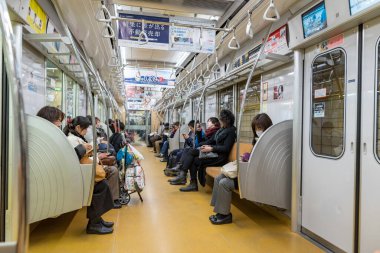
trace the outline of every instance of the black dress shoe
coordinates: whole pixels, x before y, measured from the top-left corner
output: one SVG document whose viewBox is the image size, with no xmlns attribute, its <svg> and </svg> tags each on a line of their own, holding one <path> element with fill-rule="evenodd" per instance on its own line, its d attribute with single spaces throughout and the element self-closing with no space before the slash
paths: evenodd
<svg viewBox="0 0 380 253">
<path fill-rule="evenodd" d="M 120 200 L 116 200 L 114 201 L 114 205 L 113 209 L 120 209 L 122 206 L 120 202 L 118 201 Z"/>
<path fill-rule="evenodd" d="M 184 171 L 180 171 L 178 175 L 179 176 L 174 177 L 176 178 L 170 179 L 167 181 L 171 183 L 173 182 L 182 181 L 186 179 L 187 175 L 188 174 Z"/>
<path fill-rule="evenodd" d="M 187 182 L 186 177 L 185 179 L 179 181 L 175 181 L 169 183 L 172 185 L 186 185 Z"/>
<path fill-rule="evenodd" d="M 216 219 L 210 220 L 212 224 L 217 225 L 227 224 L 232 223 L 232 215 L 230 212 L 230 214 L 223 217 L 219 217 L 221 216 L 216 215 Z"/>
<path fill-rule="evenodd" d="M 114 226 L 114 222 L 108 222 L 104 220 L 101 218 L 101 222 L 103 225 L 104 226 L 110 228 L 112 228 Z"/>
<path fill-rule="evenodd" d="M 210 221 L 217 220 L 217 215 L 213 215 L 209 216 L 209 219 Z"/>
<path fill-rule="evenodd" d="M 109 234 L 113 232 L 113 228 L 110 228 L 105 226 L 100 222 L 95 224 L 90 224 L 90 222 L 87 226 L 86 231 L 87 234 Z"/>
<path fill-rule="evenodd" d="M 185 187 L 180 188 L 180 191 L 183 192 L 189 192 L 198 191 L 198 189 L 197 182 L 191 181 L 189 185 Z"/>
</svg>

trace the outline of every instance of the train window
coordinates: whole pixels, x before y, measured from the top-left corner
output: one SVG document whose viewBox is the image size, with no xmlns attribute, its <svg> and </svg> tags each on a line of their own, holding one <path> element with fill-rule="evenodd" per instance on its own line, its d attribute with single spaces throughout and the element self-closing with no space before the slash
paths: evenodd
<svg viewBox="0 0 380 253">
<path fill-rule="evenodd" d="M 377 96 L 377 121 L 376 146 L 376 153 L 379 159 L 380 159 L 380 112 L 379 114 L 380 110 L 380 42 L 378 43 L 377 54 L 377 58 L 378 62 L 377 63 Z"/>
<path fill-rule="evenodd" d="M 217 97 L 216 93 L 212 93 L 214 94 L 206 95 L 205 98 L 205 119 L 206 123 L 207 121 L 210 117 L 218 117 L 217 112 Z"/>
<path fill-rule="evenodd" d="M 261 99 L 260 92 L 261 83 L 260 79 L 254 79 L 250 84 L 247 91 L 245 104 L 243 113 L 242 118 L 240 132 L 240 142 L 248 143 L 252 143 L 253 138 L 253 134 L 251 126 L 251 123 L 254 116 L 260 113 L 260 103 Z M 244 92 L 245 90 L 246 81 L 239 84 L 239 103 L 237 109 L 237 115 L 239 114 Z"/>
<path fill-rule="evenodd" d="M 61 70 L 51 62 L 50 61 L 46 61 L 46 103 L 47 105 L 57 107 L 62 109 L 62 88 L 63 74 Z"/>
<path fill-rule="evenodd" d="M 224 90 L 220 91 L 220 111 L 224 109 L 225 109 L 229 110 L 233 112 L 233 86 L 230 87 Z"/>
<path fill-rule="evenodd" d="M 75 117 L 75 86 L 76 84 L 74 80 L 69 77 L 70 76 L 65 75 L 65 93 L 66 97 L 65 101 L 66 103 L 65 107 L 66 106 L 65 110 L 66 116 Z"/>
<path fill-rule="evenodd" d="M 78 116 L 85 116 L 87 115 L 86 110 L 86 93 L 83 87 L 80 86 L 79 88 L 78 95 Z"/>
<path fill-rule="evenodd" d="M 201 122 L 203 122 L 203 99 L 201 102 L 199 106 L 200 106 L 200 108 L 198 111 L 198 106 L 200 99 L 200 97 L 196 97 L 198 98 L 193 99 L 193 117 L 194 121 L 196 119 L 200 121 Z"/>
<path fill-rule="evenodd" d="M 337 49 L 318 56 L 314 61 L 312 67 L 312 80 L 311 129 L 311 147 L 314 153 L 318 155 L 333 157 L 338 157 L 343 154 L 344 141 L 345 103 L 345 67 L 346 61 L 343 49 Z"/>
</svg>

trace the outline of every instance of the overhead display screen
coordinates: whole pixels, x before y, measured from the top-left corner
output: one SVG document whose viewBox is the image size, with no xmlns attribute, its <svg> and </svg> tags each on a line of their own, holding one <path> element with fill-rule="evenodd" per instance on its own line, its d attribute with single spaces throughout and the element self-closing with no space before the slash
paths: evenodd
<svg viewBox="0 0 380 253">
<path fill-rule="evenodd" d="M 303 14 L 302 15 L 302 22 L 303 28 L 304 38 L 306 38 L 326 28 L 327 26 L 327 18 L 325 4 L 326 3 L 322 2 L 317 5 Z"/>
<path fill-rule="evenodd" d="M 380 3 L 380 0 L 349 0 L 350 8 L 351 15 L 354 15 L 359 12 L 377 3 Z"/>
</svg>

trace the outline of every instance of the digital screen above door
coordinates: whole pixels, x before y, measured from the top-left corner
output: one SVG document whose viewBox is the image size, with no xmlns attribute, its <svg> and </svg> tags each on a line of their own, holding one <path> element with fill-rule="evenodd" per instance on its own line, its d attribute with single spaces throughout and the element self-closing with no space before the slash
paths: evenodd
<svg viewBox="0 0 380 253">
<path fill-rule="evenodd" d="M 322 2 L 318 4 L 303 14 L 302 15 L 302 21 L 304 37 L 305 38 L 309 37 L 314 34 L 326 28 L 327 26 L 327 18 L 325 4 L 323 0 Z"/>
<path fill-rule="evenodd" d="M 377 4 L 375 3 L 380 3 L 380 0 L 349 0 L 350 8 L 351 15 L 355 15 L 357 13 L 365 9 L 370 7 L 371 6 Z"/>
</svg>

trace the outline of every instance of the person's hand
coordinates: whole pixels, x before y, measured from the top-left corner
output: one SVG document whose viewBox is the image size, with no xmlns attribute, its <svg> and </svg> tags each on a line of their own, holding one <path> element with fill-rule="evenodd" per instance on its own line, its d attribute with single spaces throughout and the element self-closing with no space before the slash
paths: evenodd
<svg viewBox="0 0 380 253">
<path fill-rule="evenodd" d="M 184 139 L 188 139 L 189 137 L 189 135 L 187 134 L 183 134 Z"/>
<path fill-rule="evenodd" d="M 99 159 L 101 160 L 109 156 L 108 155 L 107 153 L 99 153 L 98 156 Z"/>
<path fill-rule="evenodd" d="M 81 145 L 86 149 L 86 153 L 90 153 L 93 149 L 92 145 L 88 143 L 85 143 Z"/>
<path fill-rule="evenodd" d="M 208 153 L 213 151 L 213 148 L 210 146 L 206 145 L 201 147 L 201 151 L 205 153 Z"/>
</svg>

